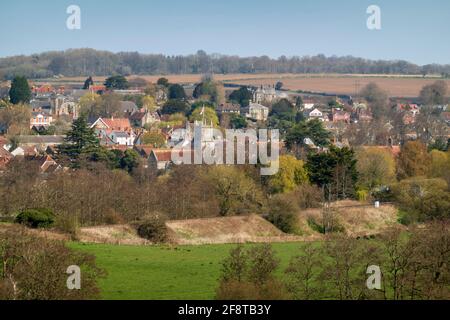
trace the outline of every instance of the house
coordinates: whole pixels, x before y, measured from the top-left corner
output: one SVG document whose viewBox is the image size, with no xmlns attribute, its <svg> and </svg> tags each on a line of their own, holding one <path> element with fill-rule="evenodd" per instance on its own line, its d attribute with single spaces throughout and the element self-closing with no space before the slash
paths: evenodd
<svg viewBox="0 0 450 320">
<path fill-rule="evenodd" d="M 450 112 L 442 112 L 441 115 L 442 119 L 449 125 L 450 125 Z"/>
<path fill-rule="evenodd" d="M 357 108 L 355 113 L 354 113 L 356 121 L 356 122 L 360 121 L 361 122 L 371 122 L 373 119 L 372 113 L 368 110 L 363 108 Z"/>
<path fill-rule="evenodd" d="M 350 123 L 350 113 L 342 110 L 337 109 L 333 109 L 331 114 L 330 115 L 330 121 L 335 122 L 341 122 Z"/>
<path fill-rule="evenodd" d="M 315 104 L 316 103 L 305 103 L 304 102 L 303 107 L 305 110 L 310 110 L 314 108 Z"/>
<path fill-rule="evenodd" d="M 129 118 L 130 122 L 131 122 L 132 126 L 141 128 L 145 126 L 147 124 L 151 124 L 156 123 L 161 121 L 161 119 L 158 113 L 156 112 L 151 112 L 145 109 L 141 109 L 138 111 L 136 111 L 131 114 Z"/>
<path fill-rule="evenodd" d="M 98 118 L 91 126 L 95 131 L 102 145 L 113 145 L 117 144 L 120 145 L 133 146 L 136 138 L 136 135 L 132 128 L 130 121 L 126 118 Z"/>
<path fill-rule="evenodd" d="M 253 92 L 253 99 L 252 101 L 259 104 L 263 102 L 266 102 L 271 103 L 277 100 L 285 98 L 288 98 L 288 95 L 284 92 L 279 91 L 274 88 L 275 87 L 267 86 L 268 87 L 261 86 Z"/>
<path fill-rule="evenodd" d="M 323 113 L 318 109 L 316 108 L 308 114 L 309 119 L 318 119 L 322 121 L 324 121 Z"/>
<path fill-rule="evenodd" d="M 62 95 L 56 95 L 58 96 L 52 98 L 51 101 L 51 106 L 52 114 L 58 118 L 62 116 L 68 116 L 72 118 L 73 119 L 77 119 L 78 117 L 79 109 L 79 105 L 76 103 L 71 99 Z"/>
<path fill-rule="evenodd" d="M 153 145 L 135 145 L 134 148 L 135 151 L 144 158 L 147 159 L 149 158 L 151 153 L 153 149 L 155 149 Z"/>
<path fill-rule="evenodd" d="M 216 111 L 218 115 L 227 114 L 240 114 L 240 110 L 241 108 L 239 104 L 227 103 L 222 103 L 224 104 L 220 104 L 216 109 Z"/>
<path fill-rule="evenodd" d="M 20 146 L 10 152 L 12 156 L 16 157 L 19 156 L 29 157 L 36 156 L 39 154 L 38 149 L 34 146 Z"/>
<path fill-rule="evenodd" d="M 131 101 L 120 101 L 119 105 L 119 111 L 125 114 L 129 114 L 130 115 L 134 112 L 140 111 L 139 110 L 139 109 L 135 103 Z"/>
<path fill-rule="evenodd" d="M 152 149 L 152 150 L 148 159 L 148 168 L 155 170 L 165 170 L 169 169 L 171 165 L 178 165 L 183 164 L 172 161 L 172 155 L 173 149 Z M 189 153 L 191 158 L 191 163 L 193 159 L 193 154 L 194 154 L 192 150 L 185 150 L 187 151 L 180 150 L 178 154 L 180 158 L 184 158 L 183 157 L 184 152 Z"/>
<path fill-rule="evenodd" d="M 51 125 L 52 121 L 53 123 L 53 118 L 50 112 L 46 111 L 38 110 L 37 111 L 33 111 L 31 114 L 30 123 L 30 129 L 34 127 L 39 128 L 46 128 Z"/>
<path fill-rule="evenodd" d="M 62 166 L 57 164 L 57 162 L 49 155 L 36 155 L 32 156 L 26 156 L 26 159 L 30 161 L 34 161 L 38 164 L 39 170 L 42 173 L 50 173 L 62 169 Z"/>
<path fill-rule="evenodd" d="M 91 93 L 102 93 L 106 91 L 107 89 L 105 85 L 90 85 L 88 90 L 86 91 L 89 91 Z"/>
<path fill-rule="evenodd" d="M 7 150 L 3 147 L 5 146 L 0 145 L 0 171 L 4 170 L 4 169 L 8 163 L 12 160 L 14 156 Z"/>
<path fill-rule="evenodd" d="M 268 120 L 269 108 L 257 103 L 250 102 L 249 106 L 248 107 L 248 112 L 246 115 L 247 118 L 257 121 L 264 121 Z"/>
<path fill-rule="evenodd" d="M 125 131 L 112 131 L 108 133 L 107 133 L 109 138 L 110 138 L 113 143 L 114 144 L 126 146 L 133 146 L 134 144 L 134 135 L 132 135 Z"/>
<path fill-rule="evenodd" d="M 153 149 L 150 154 L 150 155 L 148 159 L 148 164 L 149 168 L 156 170 L 167 170 L 169 167 L 171 163 L 172 159 L 172 150 L 170 149 Z"/>
<path fill-rule="evenodd" d="M 50 147 L 54 147 L 60 145 L 64 142 L 65 136 L 61 135 L 21 135 L 17 136 L 18 142 L 19 147 L 35 147 L 39 151 L 44 151 Z"/>
<path fill-rule="evenodd" d="M 396 103 L 395 110 L 398 112 L 407 112 L 411 114 L 414 117 L 420 113 L 420 107 L 416 104 L 404 104 L 398 103 L 397 105 Z"/>
</svg>

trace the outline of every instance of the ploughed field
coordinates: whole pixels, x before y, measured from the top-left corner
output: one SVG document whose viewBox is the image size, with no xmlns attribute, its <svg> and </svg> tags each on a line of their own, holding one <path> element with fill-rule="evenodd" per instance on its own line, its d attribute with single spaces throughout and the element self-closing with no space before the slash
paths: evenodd
<svg viewBox="0 0 450 320">
<path fill-rule="evenodd" d="M 265 85 L 273 85 L 278 81 L 283 82 L 284 88 L 295 91 L 299 90 L 307 92 L 353 95 L 358 92 L 367 84 L 371 82 L 375 82 L 382 88 L 388 91 L 391 97 L 415 97 L 419 96 L 421 88 L 426 85 L 436 81 L 437 77 L 431 77 L 424 78 L 419 75 L 412 76 L 396 75 L 348 75 L 326 74 L 222 74 L 214 75 L 215 79 L 227 83 L 258 86 Z M 202 75 L 196 74 L 182 74 L 180 75 L 153 75 L 149 76 L 141 75 L 128 77 L 128 78 L 139 77 L 145 78 L 148 81 L 155 83 L 161 77 L 167 77 L 171 83 L 197 83 L 201 81 Z M 37 83 L 46 83 L 75 85 L 79 85 L 83 83 L 86 78 L 80 77 L 72 77 L 74 78 L 47 79 L 36 80 Z M 94 81 L 100 83 L 104 82 L 105 77 L 94 77 Z M 445 81 L 450 85 L 450 79 Z"/>
</svg>

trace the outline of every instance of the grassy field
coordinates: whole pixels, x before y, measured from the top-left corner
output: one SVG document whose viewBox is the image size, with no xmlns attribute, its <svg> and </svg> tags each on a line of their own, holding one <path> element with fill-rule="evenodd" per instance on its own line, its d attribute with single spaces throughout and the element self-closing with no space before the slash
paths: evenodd
<svg viewBox="0 0 450 320">
<path fill-rule="evenodd" d="M 219 245 L 189 246 L 170 247 L 166 246 L 124 246 L 92 244 L 71 243 L 70 247 L 95 255 L 99 266 L 105 269 L 108 273 L 107 277 L 99 281 L 102 292 L 102 299 L 152 299 L 163 300 L 192 299 L 197 300 L 214 299 L 215 292 L 220 274 L 221 262 L 228 254 L 229 250 L 235 246 L 227 244 Z M 279 274 L 285 269 L 291 257 L 296 255 L 301 249 L 302 243 L 274 243 L 273 247 L 281 261 Z"/>
</svg>

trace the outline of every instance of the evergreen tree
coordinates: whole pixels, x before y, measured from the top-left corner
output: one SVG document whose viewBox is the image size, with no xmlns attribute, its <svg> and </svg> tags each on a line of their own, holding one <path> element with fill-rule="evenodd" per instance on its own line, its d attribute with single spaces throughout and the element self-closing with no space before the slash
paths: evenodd
<svg viewBox="0 0 450 320">
<path fill-rule="evenodd" d="M 173 84 L 169 86 L 169 90 L 168 97 L 169 99 L 182 100 L 186 99 L 186 97 L 187 97 L 184 89 L 181 85 L 177 84 Z"/>
<path fill-rule="evenodd" d="M 65 143 L 60 146 L 60 154 L 68 157 L 72 161 L 77 161 L 82 154 L 86 154 L 94 152 L 100 147 L 98 138 L 96 136 L 94 129 L 89 127 L 87 121 L 86 116 L 82 115 L 77 119 L 73 122 L 71 130 L 67 134 L 65 139 Z"/>
<path fill-rule="evenodd" d="M 114 76 L 107 78 L 105 82 L 105 86 L 109 89 L 116 89 L 121 90 L 130 88 L 129 87 L 128 80 L 123 76 L 119 75 L 118 76 Z"/>
<path fill-rule="evenodd" d="M 24 77 L 16 76 L 13 80 L 11 84 L 11 88 L 9 92 L 10 99 L 11 103 L 15 104 L 24 103 L 29 103 L 31 98 L 31 92 L 27 79 Z"/>
<path fill-rule="evenodd" d="M 324 189 L 324 195 L 326 199 L 331 200 L 343 199 L 351 197 L 354 197 L 358 178 L 357 167 L 357 162 L 354 151 L 348 148 L 349 147 L 339 148 L 331 146 L 329 152 L 315 153 L 311 153 L 308 157 L 306 167 L 311 182 Z"/>
<path fill-rule="evenodd" d="M 92 85 L 94 85 L 94 83 L 92 78 L 90 75 L 89 79 L 88 77 L 84 83 L 83 90 L 85 90 L 90 89 L 88 88 Z"/>
</svg>

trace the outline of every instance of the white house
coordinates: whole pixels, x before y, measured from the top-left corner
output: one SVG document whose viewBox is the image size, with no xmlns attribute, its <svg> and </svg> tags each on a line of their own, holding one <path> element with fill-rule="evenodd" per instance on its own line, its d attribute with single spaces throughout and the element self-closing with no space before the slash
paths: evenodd
<svg viewBox="0 0 450 320">
<path fill-rule="evenodd" d="M 246 117 L 257 121 L 266 121 L 268 117 L 269 112 L 269 108 L 257 103 L 250 103 L 249 106 L 249 110 L 247 114 L 246 113 Z"/>
<path fill-rule="evenodd" d="M 51 114 L 49 112 L 43 111 L 35 111 L 31 113 L 30 124 L 30 128 L 37 127 L 48 127 L 53 122 L 53 118 Z"/>
<path fill-rule="evenodd" d="M 318 119 L 322 121 L 324 121 L 323 116 L 323 114 L 319 109 L 315 108 L 314 110 L 309 113 L 309 115 L 308 115 L 310 119 Z"/>
</svg>

